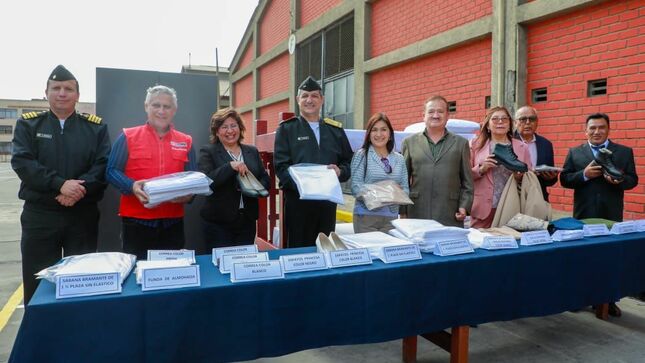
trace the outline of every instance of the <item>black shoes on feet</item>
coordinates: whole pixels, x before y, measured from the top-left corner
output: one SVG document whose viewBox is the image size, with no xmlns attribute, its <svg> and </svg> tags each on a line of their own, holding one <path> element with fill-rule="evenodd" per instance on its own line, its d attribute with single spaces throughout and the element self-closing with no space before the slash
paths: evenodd
<svg viewBox="0 0 645 363">
<path fill-rule="evenodd" d="M 594 159 L 594 163 L 602 167 L 603 174 L 615 180 L 620 181 L 624 180 L 624 176 L 621 171 L 617 169 L 612 160 L 612 152 L 605 148 L 601 148 L 597 153 L 597 155 Z"/>
<path fill-rule="evenodd" d="M 519 160 L 517 156 L 514 152 L 511 144 L 506 145 L 500 144 L 496 144 L 493 151 L 494 157 L 498 162 L 506 168 L 511 171 L 518 172 L 527 172 L 528 170 L 527 164 Z"/>
</svg>

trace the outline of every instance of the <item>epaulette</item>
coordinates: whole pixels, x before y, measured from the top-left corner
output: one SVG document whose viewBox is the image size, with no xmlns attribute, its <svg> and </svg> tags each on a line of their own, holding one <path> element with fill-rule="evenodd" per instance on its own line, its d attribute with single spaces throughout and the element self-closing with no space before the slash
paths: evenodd
<svg viewBox="0 0 645 363">
<path fill-rule="evenodd" d="M 286 120 L 281 121 L 280 124 L 290 122 L 290 121 L 297 120 L 297 117 L 295 116 Z"/>
<path fill-rule="evenodd" d="M 78 114 L 84 119 L 90 122 L 97 124 L 101 124 L 102 118 L 93 114 L 83 113 Z"/>
<path fill-rule="evenodd" d="M 342 128 L 342 123 L 338 121 L 328 118 L 324 118 L 324 122 L 329 125 L 339 128 Z"/>
<path fill-rule="evenodd" d="M 23 113 L 21 116 L 22 119 L 26 120 L 35 118 L 42 115 L 46 113 L 48 111 L 43 111 L 37 112 L 33 111 L 31 112 Z"/>
</svg>

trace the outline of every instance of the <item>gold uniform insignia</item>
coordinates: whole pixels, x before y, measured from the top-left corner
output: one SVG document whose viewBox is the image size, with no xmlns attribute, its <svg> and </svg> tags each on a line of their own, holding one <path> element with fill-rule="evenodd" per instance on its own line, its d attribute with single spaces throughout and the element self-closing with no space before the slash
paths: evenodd
<svg viewBox="0 0 645 363">
<path fill-rule="evenodd" d="M 328 118 L 324 118 L 324 123 L 338 128 L 342 128 L 342 123 L 338 121 Z"/>
<path fill-rule="evenodd" d="M 80 116 L 90 122 L 97 124 L 101 124 L 102 118 L 93 114 L 83 113 L 81 113 Z"/>
<path fill-rule="evenodd" d="M 33 111 L 31 112 L 23 113 L 21 116 L 22 119 L 26 120 L 35 118 L 47 112 L 48 111 L 43 111 L 37 112 Z"/>
</svg>

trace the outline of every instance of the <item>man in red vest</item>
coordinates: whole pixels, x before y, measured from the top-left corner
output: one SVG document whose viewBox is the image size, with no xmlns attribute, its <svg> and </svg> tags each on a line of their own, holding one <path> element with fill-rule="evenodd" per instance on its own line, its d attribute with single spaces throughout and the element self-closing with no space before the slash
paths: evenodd
<svg viewBox="0 0 645 363">
<path fill-rule="evenodd" d="M 121 193 L 119 214 L 122 218 L 122 239 L 124 252 L 134 254 L 140 259 L 146 259 L 148 249 L 181 249 L 185 242 L 183 223 L 184 209 L 183 204 L 191 200 L 192 196 L 180 197 L 152 208 L 145 207 L 149 200 L 143 188 L 147 179 L 176 172 L 196 170 L 196 159 L 191 137 L 174 129 L 173 121 L 177 108 L 177 98 L 175 90 L 165 86 L 159 85 L 148 89 L 144 106 L 148 118 L 144 125 L 124 129 L 115 142 L 109 158 L 106 174 L 108 182 L 118 189 Z"/>
</svg>

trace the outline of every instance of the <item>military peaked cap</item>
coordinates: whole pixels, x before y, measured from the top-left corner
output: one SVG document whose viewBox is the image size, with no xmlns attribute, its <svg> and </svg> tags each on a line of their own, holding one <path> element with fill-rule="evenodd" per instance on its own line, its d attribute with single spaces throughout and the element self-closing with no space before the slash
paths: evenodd
<svg viewBox="0 0 645 363">
<path fill-rule="evenodd" d="M 322 89 L 318 82 L 312 77 L 308 76 L 300 85 L 298 88 L 301 90 L 310 92 L 311 91 L 315 91 L 317 90 L 322 91 Z"/>
</svg>

